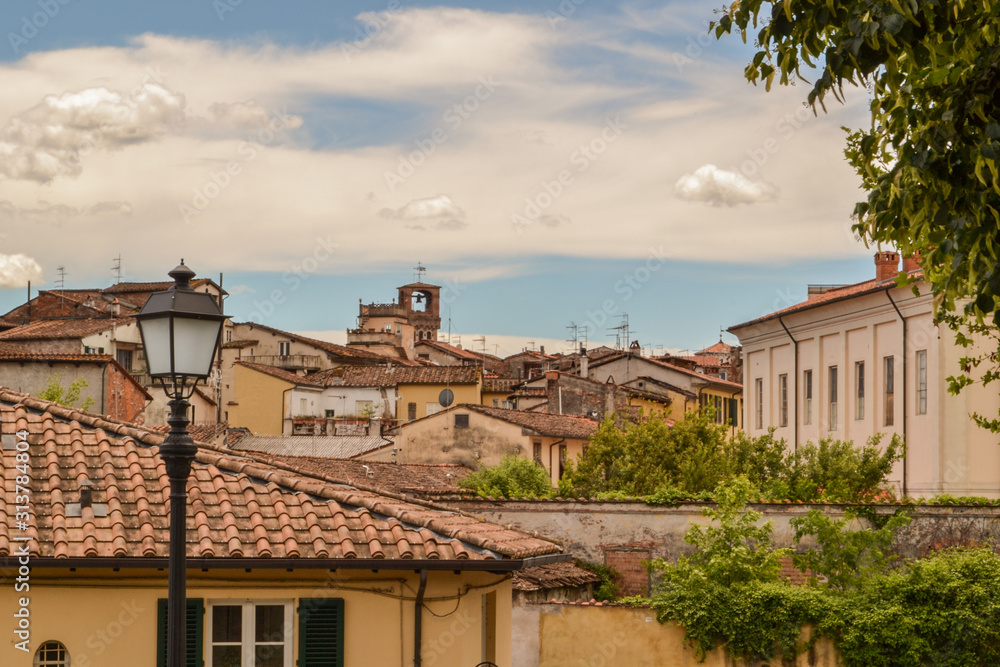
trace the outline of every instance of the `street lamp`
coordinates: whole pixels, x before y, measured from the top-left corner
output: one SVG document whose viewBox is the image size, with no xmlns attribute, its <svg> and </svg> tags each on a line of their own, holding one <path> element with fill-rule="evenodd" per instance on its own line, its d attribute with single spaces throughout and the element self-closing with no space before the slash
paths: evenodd
<svg viewBox="0 0 1000 667">
<path fill-rule="evenodd" d="M 167 421 L 171 429 L 158 449 L 170 479 L 170 526 L 167 630 L 167 667 L 185 667 L 186 549 L 186 487 L 197 448 L 187 430 L 189 401 L 198 381 L 206 379 L 210 374 L 218 344 L 220 331 L 225 317 L 212 294 L 195 292 L 189 282 L 196 274 L 182 263 L 168 274 L 176 282 L 170 289 L 152 293 L 136 317 L 142 340 L 149 375 L 154 382 L 158 382 L 169 399 L 170 413 Z"/>
</svg>

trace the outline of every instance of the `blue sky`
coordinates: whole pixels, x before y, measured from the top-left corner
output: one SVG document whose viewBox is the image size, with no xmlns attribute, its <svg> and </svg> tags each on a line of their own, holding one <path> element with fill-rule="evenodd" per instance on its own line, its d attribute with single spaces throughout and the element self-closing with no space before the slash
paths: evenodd
<svg viewBox="0 0 1000 667">
<path fill-rule="evenodd" d="M 863 90 L 818 118 L 802 105 L 807 85 L 765 92 L 744 82 L 741 70 L 753 52 L 734 37 L 719 43 L 705 34 L 716 2 L 602 2 L 498 3 L 184 1 L 168 3 L 37 0 L 0 5 L 0 309 L 22 303 L 27 279 L 35 288 L 53 287 L 62 265 L 68 287 L 106 286 L 119 253 L 127 280 L 160 280 L 182 255 L 201 275 L 225 274 L 229 314 L 282 328 L 338 335 L 355 321 L 357 300 L 388 301 L 420 260 L 428 267 L 427 280 L 451 287 L 451 325 L 466 344 L 484 334 L 489 348 L 514 353 L 529 340 L 558 346 L 571 322 L 589 327 L 590 345 L 613 341 L 607 330 L 625 314 L 645 348 L 690 349 L 713 343 L 721 328 L 805 298 L 805 283 L 854 283 L 872 274 L 871 252 L 851 238 L 849 213 L 861 193 L 842 156 L 843 127 L 865 123 Z"/>
</svg>

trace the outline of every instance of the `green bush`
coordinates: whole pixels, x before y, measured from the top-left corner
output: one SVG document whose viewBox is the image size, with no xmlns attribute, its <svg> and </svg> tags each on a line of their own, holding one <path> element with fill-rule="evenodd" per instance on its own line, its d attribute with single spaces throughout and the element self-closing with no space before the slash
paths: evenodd
<svg viewBox="0 0 1000 667">
<path fill-rule="evenodd" d="M 505 456 L 497 466 L 485 467 L 475 471 L 458 482 L 459 487 L 472 489 L 481 497 L 523 498 L 549 497 L 554 493 L 547 471 L 532 460 L 514 456 Z"/>
</svg>

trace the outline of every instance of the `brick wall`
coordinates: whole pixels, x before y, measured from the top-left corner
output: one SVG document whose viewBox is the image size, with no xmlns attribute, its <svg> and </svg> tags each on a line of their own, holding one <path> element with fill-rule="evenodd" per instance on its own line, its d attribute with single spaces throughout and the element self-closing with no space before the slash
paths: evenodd
<svg viewBox="0 0 1000 667">
<path fill-rule="evenodd" d="M 616 570 L 619 576 L 614 580 L 619 589 L 619 593 L 624 596 L 639 595 L 648 595 L 650 584 L 650 573 L 646 566 L 651 558 L 651 552 L 649 548 L 621 546 L 623 547 L 605 547 L 605 565 Z"/>
<path fill-rule="evenodd" d="M 141 414 L 147 403 L 146 395 L 138 385 L 115 365 L 109 363 L 108 370 L 105 402 L 106 408 L 105 413 L 113 419 L 117 419 L 125 421 L 133 421 Z"/>
</svg>

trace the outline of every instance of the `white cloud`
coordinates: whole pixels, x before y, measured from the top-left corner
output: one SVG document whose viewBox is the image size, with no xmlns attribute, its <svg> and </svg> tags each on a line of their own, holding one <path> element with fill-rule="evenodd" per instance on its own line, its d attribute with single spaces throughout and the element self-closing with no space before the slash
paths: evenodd
<svg viewBox="0 0 1000 667">
<path fill-rule="evenodd" d="M 252 100 L 243 102 L 231 103 L 217 102 L 210 105 L 209 111 L 213 118 L 214 122 L 224 128 L 249 128 L 253 129 L 266 127 L 277 113 L 271 113 L 263 106 Z M 304 120 L 299 116 L 282 113 L 281 116 L 284 130 L 296 129 L 302 126 Z"/>
<path fill-rule="evenodd" d="M 16 254 L 12 255 L 0 254 L 0 288 L 13 288 L 25 286 L 28 281 L 40 281 L 42 277 L 42 270 L 39 264 L 32 258 L 23 254 Z"/>
<path fill-rule="evenodd" d="M 81 172 L 80 158 L 94 150 L 111 150 L 157 138 L 184 120 L 184 97 L 155 84 L 149 83 L 139 88 L 131 98 L 104 88 L 91 88 L 77 92 L 46 96 L 40 103 L 9 120 L 0 132 L 0 172 L 11 178 L 48 182 L 63 174 L 77 175 Z"/>
<path fill-rule="evenodd" d="M 383 208 L 378 214 L 383 217 L 396 219 L 413 220 L 437 218 L 460 218 L 465 216 L 464 212 L 448 195 L 439 195 L 435 197 L 411 200 L 397 209 Z"/>
<path fill-rule="evenodd" d="M 685 174 L 675 182 L 675 192 L 683 199 L 703 202 L 716 206 L 735 206 L 739 204 L 749 204 L 776 199 L 778 191 L 776 187 L 764 180 L 752 181 L 741 174 L 719 168 L 711 164 L 705 164 L 692 174 Z"/>
</svg>

